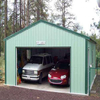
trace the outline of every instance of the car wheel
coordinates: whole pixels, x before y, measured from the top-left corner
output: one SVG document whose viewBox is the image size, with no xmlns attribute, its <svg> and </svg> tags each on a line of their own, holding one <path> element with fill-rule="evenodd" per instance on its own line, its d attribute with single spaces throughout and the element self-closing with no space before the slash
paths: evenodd
<svg viewBox="0 0 100 100">
<path fill-rule="evenodd" d="M 50 83 L 51 87 L 53 84 Z"/>
<path fill-rule="evenodd" d="M 42 72 L 39 77 L 39 84 L 42 84 Z"/>
<path fill-rule="evenodd" d="M 68 86 L 70 86 L 70 77 L 68 80 Z"/>
</svg>

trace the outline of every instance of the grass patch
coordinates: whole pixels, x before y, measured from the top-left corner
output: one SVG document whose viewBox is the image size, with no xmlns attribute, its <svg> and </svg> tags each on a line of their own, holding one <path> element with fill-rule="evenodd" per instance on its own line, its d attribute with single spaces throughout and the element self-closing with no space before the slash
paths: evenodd
<svg viewBox="0 0 100 100">
<path fill-rule="evenodd" d="M 4 61 L 5 63 L 4 56 L 4 55 L 3 52 L 0 58 L 0 69 L 4 69 L 5 65 Z"/>
<path fill-rule="evenodd" d="M 97 75 L 95 80 L 91 91 L 95 91 L 97 93 L 91 93 L 91 97 L 92 96 L 100 97 L 100 75 Z"/>
<path fill-rule="evenodd" d="M 4 82 L 5 74 L 5 62 L 4 57 L 4 53 L 2 53 L 0 59 L 0 83 Z"/>
<path fill-rule="evenodd" d="M 94 70 L 96 71 L 96 75 L 100 75 L 100 69 L 96 70 L 98 69 Z M 100 67 L 99 66 L 99 68 L 100 68 Z"/>
<path fill-rule="evenodd" d="M 97 73 L 98 73 L 99 76 L 100 74 L 100 70 L 99 68 Z"/>
</svg>

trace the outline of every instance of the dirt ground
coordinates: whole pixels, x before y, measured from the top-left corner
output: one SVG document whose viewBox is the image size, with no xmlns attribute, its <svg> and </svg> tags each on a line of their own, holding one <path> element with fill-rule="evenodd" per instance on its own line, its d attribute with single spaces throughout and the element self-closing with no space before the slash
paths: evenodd
<svg viewBox="0 0 100 100">
<path fill-rule="evenodd" d="M 1 81 L 0 79 L 0 100 L 15 100 L 19 99 L 20 100 L 28 100 L 27 95 L 28 95 L 27 92 L 28 91 L 31 98 L 30 99 L 30 100 L 34 100 L 38 99 L 42 100 L 44 99 L 42 98 L 46 98 L 43 100 L 56 100 L 56 99 L 59 100 L 86 100 L 84 99 L 89 100 L 100 100 L 100 73 L 96 78 L 93 85 L 90 96 L 80 96 L 68 94 L 57 93 L 50 92 L 49 94 L 49 92 L 45 92 L 36 90 L 24 89 L 18 88 L 16 87 L 4 86 L 4 77 Z M 61 94 L 61 98 L 60 96 L 59 99 L 57 99 L 57 96 L 59 96 L 59 94 Z M 13 99 L 16 98 L 15 94 L 19 95 L 18 96 L 17 98 L 18 99 Z M 50 94 L 51 95 L 50 98 L 46 97 Z M 14 93 L 15 93 L 14 96 L 10 95 Z M 43 97 L 42 96 L 41 94 L 43 94 Z M 37 97 L 35 95 L 36 93 Z M 8 93 L 8 98 L 7 96 Z M 39 96 L 38 94 L 39 92 Z M 22 93 L 23 92 L 25 93 Z M 31 94 L 33 95 L 30 95 Z M 64 96 L 66 97 L 63 97 Z M 21 98 L 22 96 L 22 99 Z"/>
<path fill-rule="evenodd" d="M 49 92 L 42 91 L 31 89 L 26 89 L 17 87 L 5 86 L 4 84 L 4 80 L 2 81 L 0 81 L 0 100 L 18 100 L 16 99 L 21 100 L 38 100 L 36 99 L 41 100 L 100 100 L 100 75 L 98 75 L 95 80 L 94 84 L 91 91 L 95 92 L 96 90 L 96 93 L 91 93 L 90 96 L 82 96 L 69 94 L 65 93 L 67 94 L 63 93 Z"/>
<path fill-rule="evenodd" d="M 100 97 L 96 97 L 86 96 L 81 96 L 69 94 L 65 93 L 67 94 L 62 93 L 48 92 L 36 90 L 30 89 L 26 89 L 22 88 L 24 89 L 21 88 L 8 86 L 0 86 L 0 100 L 100 100 Z"/>
<path fill-rule="evenodd" d="M 93 86 L 91 90 L 91 95 L 90 93 L 91 96 L 100 97 L 100 75 L 97 75 L 97 76 L 94 82 Z"/>
</svg>

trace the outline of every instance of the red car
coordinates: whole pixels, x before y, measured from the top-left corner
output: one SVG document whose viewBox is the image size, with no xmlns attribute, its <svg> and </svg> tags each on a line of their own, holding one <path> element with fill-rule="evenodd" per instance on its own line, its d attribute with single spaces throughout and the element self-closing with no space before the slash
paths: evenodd
<svg viewBox="0 0 100 100">
<path fill-rule="evenodd" d="M 60 60 L 55 66 L 53 69 L 52 68 L 48 75 L 48 80 L 50 84 L 54 84 L 63 85 L 70 85 L 70 66 L 68 62 L 68 60 L 67 60 L 63 59 L 65 60 Z"/>
</svg>

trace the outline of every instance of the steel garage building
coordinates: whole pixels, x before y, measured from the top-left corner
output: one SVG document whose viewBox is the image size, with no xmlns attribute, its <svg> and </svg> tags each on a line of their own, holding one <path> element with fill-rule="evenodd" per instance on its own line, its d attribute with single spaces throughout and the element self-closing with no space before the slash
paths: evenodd
<svg viewBox="0 0 100 100">
<path fill-rule="evenodd" d="M 81 34 L 75 32 L 48 22 L 43 20 L 39 20 L 39 21 L 13 34 L 4 39 L 5 43 L 5 84 L 13 86 L 17 85 L 17 49 L 20 48 L 28 48 L 28 49 L 32 48 L 32 50 L 37 49 L 40 53 L 41 49 L 48 53 L 52 52 L 51 53 L 53 56 L 56 52 L 55 48 L 59 50 L 62 49 L 59 54 L 63 53 L 63 48 L 64 50 L 65 51 L 69 51 L 66 49 L 69 49 L 70 55 L 70 93 L 81 94 L 87 94 L 88 96 L 89 91 L 89 87 L 91 88 L 92 85 L 95 77 L 95 71 L 92 71 L 91 74 L 91 79 L 89 79 L 89 66 L 94 67 L 95 67 L 96 63 L 96 42 L 91 39 L 91 38 Z"/>
</svg>

